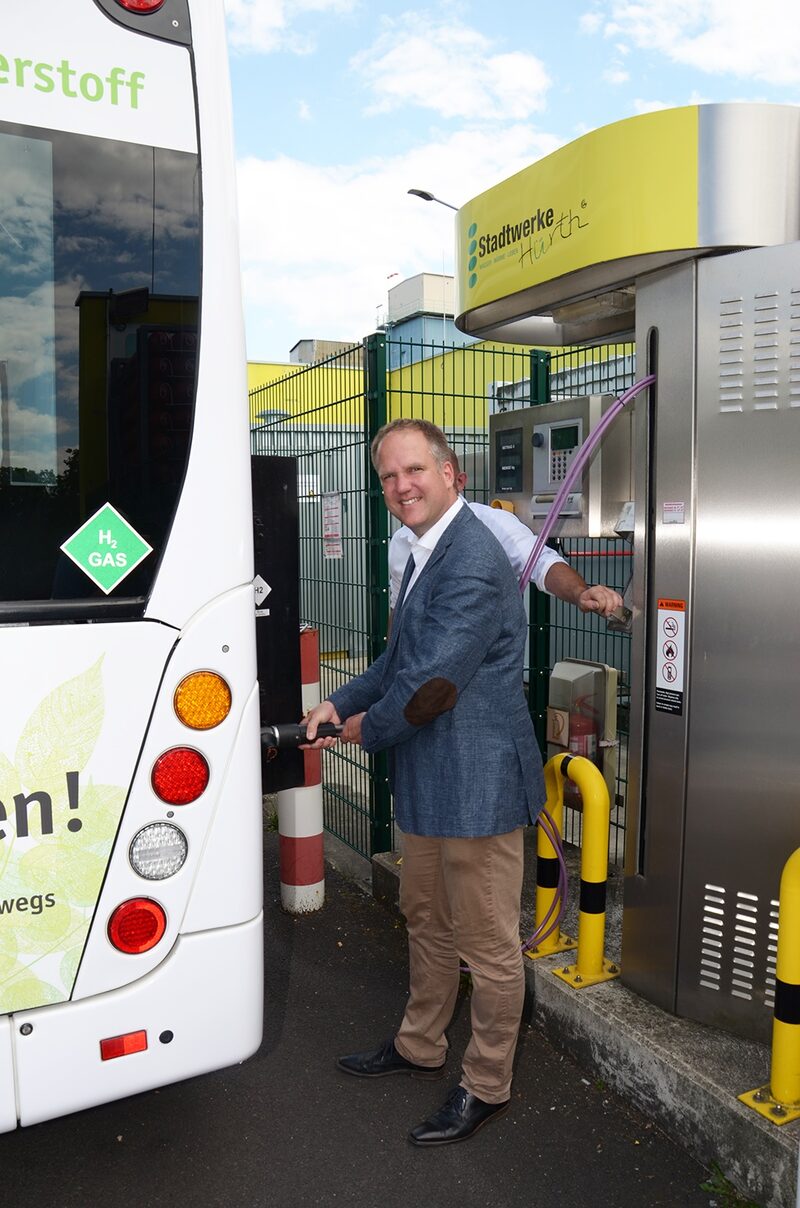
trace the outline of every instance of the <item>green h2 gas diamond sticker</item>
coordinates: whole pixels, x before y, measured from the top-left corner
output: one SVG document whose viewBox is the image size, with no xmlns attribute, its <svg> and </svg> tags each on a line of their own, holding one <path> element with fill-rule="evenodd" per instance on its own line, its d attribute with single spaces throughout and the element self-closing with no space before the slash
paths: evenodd
<svg viewBox="0 0 800 1208">
<path fill-rule="evenodd" d="M 60 548 L 105 594 L 109 594 L 152 550 L 151 546 L 142 538 L 111 504 L 107 503 L 82 525 Z"/>
</svg>

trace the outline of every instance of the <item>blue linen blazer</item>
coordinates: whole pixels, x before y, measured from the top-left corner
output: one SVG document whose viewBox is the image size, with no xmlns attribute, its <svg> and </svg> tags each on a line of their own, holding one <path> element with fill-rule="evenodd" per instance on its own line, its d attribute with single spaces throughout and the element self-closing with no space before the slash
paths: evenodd
<svg viewBox="0 0 800 1208">
<path fill-rule="evenodd" d="M 500 543 L 467 507 L 462 507 L 444 532 L 406 599 L 401 592 L 386 650 L 368 669 L 329 696 L 342 720 L 363 711 L 362 744 L 367 752 L 387 750 L 397 824 L 409 834 L 444 837 L 472 837 L 502 834 L 534 821 L 545 797 L 541 758 L 523 691 L 522 671 L 526 628 L 524 610 L 515 576 Z"/>
</svg>

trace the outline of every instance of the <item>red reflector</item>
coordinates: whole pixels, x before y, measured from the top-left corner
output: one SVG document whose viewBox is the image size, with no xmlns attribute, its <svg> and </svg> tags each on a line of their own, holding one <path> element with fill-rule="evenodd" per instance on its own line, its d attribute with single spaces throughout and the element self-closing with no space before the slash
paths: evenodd
<svg viewBox="0 0 800 1208">
<path fill-rule="evenodd" d="M 147 1049 L 147 1034 L 145 1030 L 141 1030 L 105 1039 L 100 1041 L 101 1060 L 105 1061 L 143 1051 Z"/>
<path fill-rule="evenodd" d="M 117 0 L 117 3 L 122 7 L 130 11 L 140 13 L 146 13 L 153 12 L 162 7 L 164 0 Z"/>
<path fill-rule="evenodd" d="M 123 953 L 138 954 L 147 951 L 155 946 L 163 936 L 166 928 L 166 914 L 159 904 L 149 899 L 135 898 L 122 903 L 113 913 L 108 925 L 108 935 L 113 946 Z"/>
<path fill-rule="evenodd" d="M 167 751 L 156 760 L 151 777 L 152 787 L 159 798 L 169 804 L 182 805 L 194 802 L 204 791 L 209 781 L 209 768 L 205 759 L 195 750 L 185 747 L 176 747 Z"/>
</svg>

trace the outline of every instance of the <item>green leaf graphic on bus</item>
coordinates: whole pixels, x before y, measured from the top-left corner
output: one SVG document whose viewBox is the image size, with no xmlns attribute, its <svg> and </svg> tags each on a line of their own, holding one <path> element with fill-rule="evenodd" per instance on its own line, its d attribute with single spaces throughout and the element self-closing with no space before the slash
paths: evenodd
<svg viewBox="0 0 800 1208">
<path fill-rule="evenodd" d="M 84 769 L 95 747 L 103 721 L 104 703 L 101 670 L 102 657 L 85 672 L 64 683 L 43 699 L 33 712 L 22 732 L 16 751 L 16 765 L 20 776 L 30 793 L 31 787 L 47 789 L 52 782 L 63 778 L 67 771 Z"/>
<path fill-rule="evenodd" d="M 15 766 L 0 752 L 0 801 L 12 801 L 21 790 L 20 778 Z M 0 872 L 2 871 L 3 861 L 2 855 L 0 852 Z"/>
<path fill-rule="evenodd" d="M 71 995 L 89 925 L 99 893 L 124 803 L 125 789 L 121 786 L 94 783 L 85 773 L 101 732 L 105 709 L 101 658 L 81 674 L 59 685 L 39 702 L 24 725 L 12 761 L 0 751 L 0 1013 L 63 1001 Z"/>
</svg>

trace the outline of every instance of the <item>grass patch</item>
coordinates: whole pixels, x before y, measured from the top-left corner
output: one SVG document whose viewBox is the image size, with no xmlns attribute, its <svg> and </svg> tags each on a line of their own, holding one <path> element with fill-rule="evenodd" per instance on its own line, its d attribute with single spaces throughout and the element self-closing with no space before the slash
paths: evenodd
<svg viewBox="0 0 800 1208">
<path fill-rule="evenodd" d="M 709 1178 L 701 1184 L 701 1189 L 714 1196 L 717 1208 L 761 1208 L 756 1202 L 742 1197 L 716 1164 L 712 1164 Z"/>
</svg>

